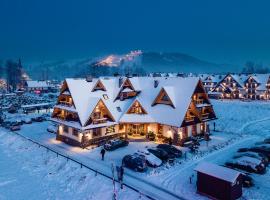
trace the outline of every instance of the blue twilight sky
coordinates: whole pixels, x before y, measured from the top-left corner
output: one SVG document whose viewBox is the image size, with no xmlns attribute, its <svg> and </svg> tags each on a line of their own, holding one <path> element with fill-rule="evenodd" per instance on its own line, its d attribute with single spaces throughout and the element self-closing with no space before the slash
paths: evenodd
<svg viewBox="0 0 270 200">
<path fill-rule="evenodd" d="M 23 57 L 26 62 L 65 59 L 73 59 L 101 55 L 105 53 L 120 53 L 134 49 L 141 49 L 147 51 L 161 51 L 186 53 L 210 61 L 221 63 L 241 64 L 248 60 L 252 60 L 270 64 L 270 1 L 264 0 L 188 0 L 87 0 L 0 0 L 0 59 Z"/>
</svg>

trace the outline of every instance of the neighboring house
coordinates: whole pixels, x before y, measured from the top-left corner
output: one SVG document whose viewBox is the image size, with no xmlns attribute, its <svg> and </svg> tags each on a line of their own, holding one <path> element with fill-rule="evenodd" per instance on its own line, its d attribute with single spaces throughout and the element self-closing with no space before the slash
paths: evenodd
<svg viewBox="0 0 270 200">
<path fill-rule="evenodd" d="M 206 91 L 207 92 L 208 92 L 212 91 L 215 87 L 224 77 L 224 75 L 206 75 L 208 76 L 202 75 L 201 78 L 203 84 Z"/>
<path fill-rule="evenodd" d="M 217 83 L 215 87 L 210 91 L 208 91 L 208 94 L 210 98 L 228 99 L 242 99 L 263 100 L 269 100 L 270 98 L 270 74 L 255 74 L 247 75 L 239 74 L 241 75 L 233 74 L 227 74 L 221 81 Z"/>
<path fill-rule="evenodd" d="M 39 93 L 48 92 L 50 88 L 50 87 L 46 81 L 26 81 L 25 83 L 25 87 L 26 91 L 30 92 L 34 92 Z"/>
<path fill-rule="evenodd" d="M 264 100 L 269 99 L 269 82 L 270 78 L 269 74 L 252 74 L 254 75 L 250 75 L 244 83 L 245 85 L 246 92 L 245 96 L 247 99 L 251 99 L 256 100 L 254 99 L 260 100 Z"/>
<path fill-rule="evenodd" d="M 59 124 L 57 139 L 61 140 L 73 145 L 84 147 L 89 145 L 96 144 L 111 138 L 118 137 L 145 138 L 149 132 L 154 133 L 157 139 L 172 138 L 174 144 L 181 144 L 187 137 L 206 134 L 209 130 L 208 121 L 216 119 L 215 113 L 201 82 L 199 78 L 193 77 L 187 78 L 173 77 L 134 77 L 130 78 L 114 77 L 109 78 L 89 79 L 66 79 L 63 84 L 58 100 L 52 115 L 52 120 Z"/>
<path fill-rule="evenodd" d="M 227 99 L 236 99 L 243 98 L 244 88 L 243 78 L 244 79 L 245 79 L 243 76 L 231 74 L 227 74 L 220 82 L 216 84 L 216 85 L 211 92 L 207 93 L 209 94 L 209 97 Z"/>
</svg>

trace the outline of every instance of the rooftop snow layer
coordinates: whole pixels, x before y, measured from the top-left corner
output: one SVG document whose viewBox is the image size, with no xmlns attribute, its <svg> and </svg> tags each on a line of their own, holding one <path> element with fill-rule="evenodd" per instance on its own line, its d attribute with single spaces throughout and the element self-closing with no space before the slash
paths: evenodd
<svg viewBox="0 0 270 200">
<path fill-rule="evenodd" d="M 214 164 L 206 162 L 203 162 L 198 165 L 197 166 L 194 170 L 211 176 L 224 180 L 228 182 L 233 183 L 235 182 L 237 178 L 241 173 L 235 170 L 224 167 Z"/>
</svg>

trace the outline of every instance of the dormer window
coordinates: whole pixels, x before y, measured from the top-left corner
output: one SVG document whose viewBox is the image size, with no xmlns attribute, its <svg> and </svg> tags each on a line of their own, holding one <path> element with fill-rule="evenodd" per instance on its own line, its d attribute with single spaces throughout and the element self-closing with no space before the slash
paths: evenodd
<svg viewBox="0 0 270 200">
<path fill-rule="evenodd" d="M 147 114 L 147 113 L 140 103 L 139 102 L 138 100 L 135 100 L 131 107 L 129 109 L 127 113 L 130 114 Z"/>
<path fill-rule="evenodd" d="M 102 82 L 100 81 L 102 80 L 98 80 L 92 90 L 92 92 L 100 90 L 105 91 L 106 91 L 106 89 Z"/>
<path fill-rule="evenodd" d="M 117 107 L 116 107 L 118 112 L 122 112 L 121 108 L 119 106 Z"/>
<path fill-rule="evenodd" d="M 154 101 L 152 105 L 153 106 L 157 104 L 163 104 L 172 106 L 174 109 L 175 107 L 172 100 L 165 89 L 163 87 Z M 173 96 L 173 89 L 172 91 L 170 90 L 171 95 Z M 168 89 L 169 91 L 169 88 Z"/>
</svg>

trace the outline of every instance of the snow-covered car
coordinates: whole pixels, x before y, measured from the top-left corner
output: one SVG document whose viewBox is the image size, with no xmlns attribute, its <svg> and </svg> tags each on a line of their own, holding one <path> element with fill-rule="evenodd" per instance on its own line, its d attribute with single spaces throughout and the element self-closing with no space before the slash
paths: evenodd
<svg viewBox="0 0 270 200">
<path fill-rule="evenodd" d="M 270 149 L 268 148 L 261 147 L 259 146 L 254 146 L 256 147 L 246 148 L 242 148 L 238 149 L 238 152 L 252 152 L 259 153 L 265 155 L 270 161 Z"/>
<path fill-rule="evenodd" d="M 253 152 L 244 152 L 240 153 L 236 153 L 233 158 L 239 158 L 245 156 L 255 158 L 261 160 L 263 164 L 267 166 L 269 163 L 269 159 L 264 155 L 259 153 Z"/>
<path fill-rule="evenodd" d="M 146 160 L 148 166 L 153 167 L 158 167 L 162 165 L 162 160 L 157 157 L 153 154 L 151 153 L 147 150 L 138 150 L 136 153 L 140 155 L 141 155 L 145 156 Z"/>
<path fill-rule="evenodd" d="M 258 159 L 245 156 L 238 158 L 225 163 L 226 166 L 233 168 L 239 169 L 252 173 L 256 173 L 261 174 L 265 173 L 265 165 Z"/>
<path fill-rule="evenodd" d="M 22 128 L 18 125 L 12 125 L 10 128 L 11 131 L 17 131 L 21 129 Z"/>
<path fill-rule="evenodd" d="M 121 147 L 123 147 L 128 146 L 129 142 L 127 140 L 115 139 L 111 139 L 113 140 L 109 140 L 105 145 L 104 143 L 104 149 L 108 151 L 112 151 Z"/>
<path fill-rule="evenodd" d="M 24 118 L 23 117 L 22 122 L 26 124 L 31 124 L 32 122 L 31 118 L 26 117 L 28 118 Z"/>
<path fill-rule="evenodd" d="M 173 146 L 168 144 L 160 144 L 156 146 L 158 147 L 156 148 L 159 148 L 165 150 L 168 154 L 173 155 L 177 158 L 179 158 L 183 155 L 182 154 L 181 150 L 180 150 Z"/>
<path fill-rule="evenodd" d="M 47 127 L 47 131 L 51 133 L 55 133 L 56 135 L 57 131 L 57 126 L 53 125 L 51 125 Z"/>
<path fill-rule="evenodd" d="M 134 155 L 128 155 L 124 156 L 122 160 L 122 164 L 123 166 L 133 170 L 137 172 L 143 172 L 147 171 L 147 165 L 145 157 L 141 155 L 137 154 L 132 154 Z"/>
</svg>

